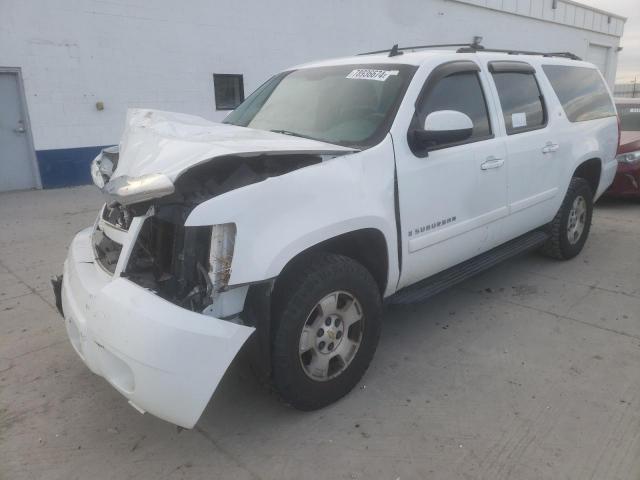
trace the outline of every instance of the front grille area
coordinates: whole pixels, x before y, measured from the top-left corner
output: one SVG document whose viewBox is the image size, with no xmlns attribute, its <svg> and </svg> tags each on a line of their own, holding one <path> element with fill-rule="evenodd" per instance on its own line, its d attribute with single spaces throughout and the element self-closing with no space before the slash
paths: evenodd
<svg viewBox="0 0 640 480">
<path fill-rule="evenodd" d="M 100 228 L 96 228 L 93 234 L 93 243 L 96 260 L 102 268 L 112 274 L 114 274 L 120 255 L 123 246 L 108 238 Z"/>
</svg>

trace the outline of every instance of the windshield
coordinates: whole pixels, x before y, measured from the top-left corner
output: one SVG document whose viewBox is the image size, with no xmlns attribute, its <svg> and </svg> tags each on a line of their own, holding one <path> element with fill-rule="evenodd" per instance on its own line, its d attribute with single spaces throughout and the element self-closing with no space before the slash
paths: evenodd
<svg viewBox="0 0 640 480">
<path fill-rule="evenodd" d="M 273 77 L 259 88 L 225 119 L 224 123 L 304 137 L 349 147 L 367 148 L 378 143 L 387 133 L 406 89 L 416 69 L 409 65 L 377 65 L 365 64 L 309 68 L 284 72 Z"/>
<path fill-rule="evenodd" d="M 640 104 L 617 104 L 617 108 L 620 119 L 622 131 L 640 131 Z"/>
</svg>

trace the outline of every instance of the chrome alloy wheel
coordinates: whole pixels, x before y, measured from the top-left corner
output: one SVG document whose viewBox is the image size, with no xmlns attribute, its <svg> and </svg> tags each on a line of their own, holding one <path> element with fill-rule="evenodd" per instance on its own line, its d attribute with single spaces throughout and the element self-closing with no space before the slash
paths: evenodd
<svg viewBox="0 0 640 480">
<path fill-rule="evenodd" d="M 316 381 L 326 381 L 336 377 L 347 368 L 355 356 L 360 346 L 363 336 L 364 320 L 362 307 L 354 296 L 344 291 L 336 291 L 327 295 L 318 302 L 309 314 L 301 333 L 299 344 L 299 356 L 303 369 L 307 376 Z"/>
<path fill-rule="evenodd" d="M 570 244 L 575 244 L 579 241 L 586 226 L 587 208 L 586 200 L 580 195 L 575 198 L 571 209 L 569 213 L 567 227 L 567 237 Z"/>
</svg>

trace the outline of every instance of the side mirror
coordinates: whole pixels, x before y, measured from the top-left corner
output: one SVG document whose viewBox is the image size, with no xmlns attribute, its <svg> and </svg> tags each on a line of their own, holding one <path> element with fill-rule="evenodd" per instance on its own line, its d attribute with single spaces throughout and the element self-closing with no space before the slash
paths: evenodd
<svg viewBox="0 0 640 480">
<path fill-rule="evenodd" d="M 413 134 L 414 140 L 416 144 L 423 148 L 429 148 L 441 145 L 460 142 L 467 139 L 471 136 L 473 129 L 473 124 L 469 116 L 459 111 L 447 110 L 443 110 L 430 113 L 426 118 L 423 129 L 414 129 Z"/>
</svg>

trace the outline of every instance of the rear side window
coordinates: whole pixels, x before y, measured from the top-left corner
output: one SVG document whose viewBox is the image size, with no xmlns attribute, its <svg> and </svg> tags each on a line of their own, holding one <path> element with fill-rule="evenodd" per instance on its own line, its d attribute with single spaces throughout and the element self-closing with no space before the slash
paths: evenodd
<svg viewBox="0 0 640 480">
<path fill-rule="evenodd" d="M 546 124 L 546 117 L 542 95 L 537 82 L 533 73 L 511 72 L 493 73 L 494 81 L 497 89 L 507 133 L 510 135 L 540 128 Z"/>
<path fill-rule="evenodd" d="M 615 115 L 615 110 L 611 99 L 602 79 L 597 70 L 591 68 L 556 65 L 544 65 L 543 69 L 561 103 L 568 118 L 571 122 L 578 122 L 607 117 Z"/>
<path fill-rule="evenodd" d="M 417 113 L 422 123 L 430 113 L 442 110 L 454 110 L 464 113 L 472 120 L 473 126 L 472 136 L 465 143 L 473 142 L 490 137 L 491 131 L 485 97 L 478 76 L 476 72 L 465 72 L 450 75 L 440 80 L 418 108 Z"/>
</svg>

